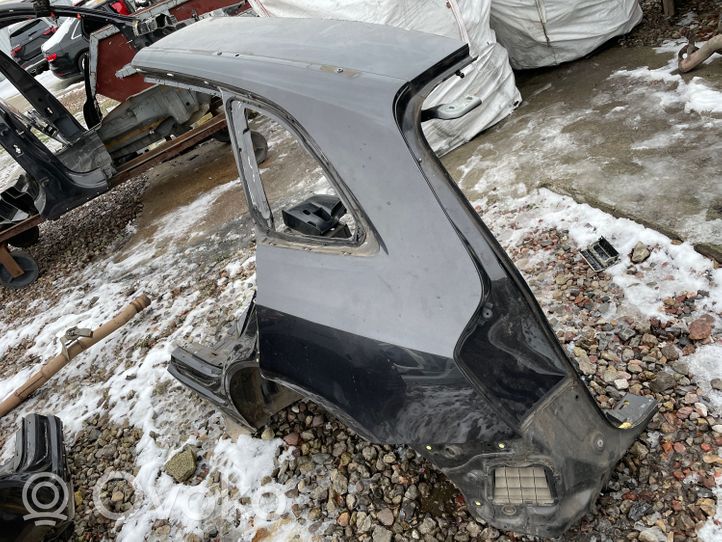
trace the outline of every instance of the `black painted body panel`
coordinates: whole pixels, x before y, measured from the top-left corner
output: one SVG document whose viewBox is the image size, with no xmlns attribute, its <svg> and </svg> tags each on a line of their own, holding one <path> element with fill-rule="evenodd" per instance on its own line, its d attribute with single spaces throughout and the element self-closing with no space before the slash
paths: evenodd
<svg viewBox="0 0 722 542">
<path fill-rule="evenodd" d="M 513 434 L 507 425 L 500 420 L 493 406 L 483 401 L 453 360 L 376 341 L 304 320 L 263 307 L 258 307 L 260 350 L 260 366 L 265 376 L 301 390 L 338 414 L 358 432 L 371 441 L 414 444 L 441 443 L 460 443 L 508 438 Z"/>
<path fill-rule="evenodd" d="M 32 542 L 44 540 L 54 540 L 72 530 L 72 522 L 75 514 L 73 491 L 65 455 L 61 422 L 57 417 L 31 414 L 22 419 L 21 426 L 16 435 L 16 453 L 11 462 L 0 467 L 0 542 Z M 43 510 L 38 505 L 54 503 L 57 494 L 57 505 Z M 37 500 L 32 502 L 33 493 Z"/>
</svg>

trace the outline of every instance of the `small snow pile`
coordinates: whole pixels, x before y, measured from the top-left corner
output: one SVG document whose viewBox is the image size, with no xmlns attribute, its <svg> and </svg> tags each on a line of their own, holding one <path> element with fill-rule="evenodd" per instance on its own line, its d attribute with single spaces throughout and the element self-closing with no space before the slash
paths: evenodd
<svg viewBox="0 0 722 542">
<path fill-rule="evenodd" d="M 714 390 L 710 384 L 711 380 L 722 377 L 722 343 L 701 347 L 694 353 L 685 358 L 691 370 L 697 378 L 700 386 L 715 408 L 722 411 L 722 391 Z"/>
<path fill-rule="evenodd" d="M 722 486 L 718 485 L 714 490 L 718 505 L 716 514 L 714 518 L 710 518 L 698 532 L 698 537 L 701 542 L 719 542 L 722 538 L 722 504 Z"/>
<path fill-rule="evenodd" d="M 685 112 L 710 113 L 722 113 L 722 92 L 710 86 L 703 77 L 693 76 L 689 82 L 685 82 L 681 74 L 677 73 L 677 52 L 682 46 L 683 42 L 670 42 L 655 50 L 660 54 L 671 54 L 671 57 L 665 66 L 657 69 L 642 67 L 630 70 L 618 70 L 612 77 L 624 77 L 662 83 L 666 83 L 663 90 L 654 91 L 653 96 L 657 99 L 660 106 L 665 107 L 683 104 Z M 716 55 L 712 55 L 705 63 L 714 62 Z"/>
</svg>

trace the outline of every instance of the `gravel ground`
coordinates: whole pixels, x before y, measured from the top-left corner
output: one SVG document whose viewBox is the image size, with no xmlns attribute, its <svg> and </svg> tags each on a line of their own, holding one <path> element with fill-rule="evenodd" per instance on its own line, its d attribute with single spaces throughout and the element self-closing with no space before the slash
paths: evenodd
<svg viewBox="0 0 722 542">
<path fill-rule="evenodd" d="M 7 319 L 21 321 L 38 308 L 32 301 L 41 300 L 46 306 L 56 304 L 63 289 L 73 278 L 74 272 L 101 257 L 105 257 L 128 239 L 131 233 L 126 227 L 143 210 L 142 198 L 147 181 L 145 177 L 141 176 L 129 181 L 107 193 L 63 216 L 58 221 L 41 223 L 40 241 L 28 250 L 39 264 L 40 275 L 37 281 L 20 292 L 0 288 L 0 304 L 5 310 L 3 316 Z M 27 299 L 28 303 L 15 303 L 21 298 Z M 4 369 L 0 367 L 0 375 Z"/>
<path fill-rule="evenodd" d="M 577 247 L 563 230 L 524 226 L 523 241 L 505 247 L 525 276 L 564 345 L 573 345 L 573 361 L 601 406 L 612 406 L 626 390 L 656 397 L 661 411 L 616 469 L 607 489 L 599 499 L 598 510 L 565 535 L 563 540 L 691 540 L 716 509 L 715 485 L 722 472 L 718 448 L 722 443 L 722 423 L 684 361 L 701 346 L 721 340 L 704 310 L 707 291 L 685 292 L 660 300 L 669 319 L 664 323 L 625 311 L 624 293 L 606 273 L 594 274 L 579 256 Z M 291 509 L 275 518 L 281 523 L 297 523 L 316 540 L 405 541 L 527 540 L 512 533 L 503 533 L 470 518 L 461 494 L 429 463 L 409 448 L 369 444 L 314 403 L 304 401 L 283 411 L 256 437 L 263 440 L 283 439 L 272 476 L 264 481 L 282 484 Z M 140 210 L 144 179 L 138 179 L 59 220 L 43 225 L 44 240 L 34 251 L 47 271 L 36 285 L 19 293 L 0 292 L 0 303 L 20 294 L 28 303 L 8 303 L 24 317 L 43 308 L 32 301 L 51 298 L 64 281 L 73 281 L 75 262 L 112 257 L 127 240 L 132 229 L 125 227 Z M 90 498 L 95 482 L 109 469 L 139 471 L 135 452 L 142 430 L 127 423 L 115 423 L 102 414 L 86 419 L 81 430 L 68 440 L 78 514 L 75 536 L 78 540 L 114 539 L 121 525 L 100 516 Z M 189 432 L 200 436 L 192 451 L 195 461 L 187 485 L 220 478 L 213 459 L 213 441 L 206 436 L 226 423 L 191 393 L 164 385 L 153 391 L 155 396 L 177 393 L 175 401 L 192 403 L 206 411 L 204 425 L 188 427 L 184 423 L 152 437 L 173 447 L 183 442 Z M 235 532 L 232 517 L 218 517 L 204 524 L 203 534 L 179 532 L 165 519 L 154 522 L 151 540 L 221 541 Z M 120 513 L 137 502 L 133 489 L 119 482 L 107 485 L 100 497 L 107 509 Z M 517 208 L 484 215 L 500 238 L 506 230 L 519 228 Z M 197 284 L 204 300 L 220 297 L 218 273 Z M 209 326 L 220 328 L 233 318 L 221 303 L 209 316 Z M 139 350 L 148 350 L 180 324 L 178 320 L 138 345 Z M 267 527 L 253 528 L 247 540 L 284 540 Z M 626 273 L 646 281 L 644 264 L 629 266 Z M 7 376 L 23 347 L 6 353 Z M 88 375 L 85 385 L 107 377 L 101 367 Z M 249 499 L 231 489 L 228 494 L 244 505 Z M 113 407 L 106 394 L 99 401 L 101 411 Z"/>
</svg>

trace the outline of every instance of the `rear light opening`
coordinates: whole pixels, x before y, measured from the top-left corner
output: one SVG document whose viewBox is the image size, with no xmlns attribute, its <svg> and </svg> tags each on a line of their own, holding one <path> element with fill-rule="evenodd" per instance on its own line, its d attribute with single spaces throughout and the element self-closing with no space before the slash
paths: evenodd
<svg viewBox="0 0 722 542">
<path fill-rule="evenodd" d="M 49 36 L 55 33 L 56 32 L 58 27 L 56 26 L 50 26 L 44 31 L 42 33 L 43 36 Z"/>
<path fill-rule="evenodd" d="M 52 62 L 56 60 L 57 58 L 57 53 L 51 53 L 47 55 L 46 54 L 46 59 L 48 62 Z"/>
<path fill-rule="evenodd" d="M 16 57 L 17 57 L 21 50 L 22 50 L 22 46 L 20 45 L 13 47 L 10 52 L 11 52 L 11 56 Z"/>
</svg>

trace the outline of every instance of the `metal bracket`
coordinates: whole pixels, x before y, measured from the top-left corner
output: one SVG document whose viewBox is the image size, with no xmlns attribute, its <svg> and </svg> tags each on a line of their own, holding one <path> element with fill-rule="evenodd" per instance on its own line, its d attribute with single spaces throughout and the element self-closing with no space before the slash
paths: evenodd
<svg viewBox="0 0 722 542">
<path fill-rule="evenodd" d="M 93 334 L 92 330 L 87 328 L 79 328 L 75 326 L 66 330 L 65 335 L 60 337 L 61 349 L 61 353 L 69 362 L 70 358 L 67 349 L 69 347 L 73 344 L 78 341 L 79 338 L 91 338 Z"/>
<path fill-rule="evenodd" d="M 432 119 L 449 120 L 460 118 L 481 105 L 482 101 L 478 96 L 467 95 L 453 102 L 442 104 L 426 109 L 422 110 L 421 115 L 421 123 Z"/>
<path fill-rule="evenodd" d="M 628 392 L 613 409 L 604 411 L 607 417 L 620 429 L 628 429 L 638 426 L 642 422 L 649 419 L 657 411 L 657 405 L 653 398 L 649 397 L 638 396 Z"/>
<path fill-rule="evenodd" d="M 619 254 L 616 249 L 612 246 L 610 242 L 601 236 L 597 241 L 589 245 L 587 248 L 580 251 L 581 254 L 593 270 L 597 272 L 601 271 L 611 266 L 619 260 Z"/>
</svg>

